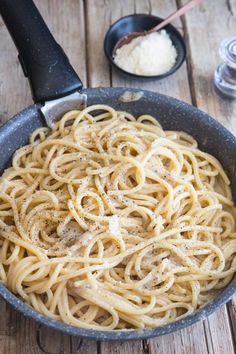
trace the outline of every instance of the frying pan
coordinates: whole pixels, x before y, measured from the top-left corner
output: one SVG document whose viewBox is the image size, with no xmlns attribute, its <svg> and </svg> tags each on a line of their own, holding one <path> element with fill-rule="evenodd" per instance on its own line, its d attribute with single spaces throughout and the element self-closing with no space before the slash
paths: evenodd
<svg viewBox="0 0 236 354">
<path fill-rule="evenodd" d="M 15 150 L 28 143 L 29 134 L 39 127 L 46 125 L 46 121 L 50 123 L 50 118 L 57 117 L 66 110 L 77 107 L 84 103 L 87 95 L 87 105 L 105 103 L 119 110 L 125 110 L 136 116 L 146 113 L 155 116 L 165 129 L 185 131 L 193 136 L 199 143 L 201 149 L 210 153 L 220 160 L 231 181 L 234 201 L 236 201 L 236 181 L 235 177 L 236 165 L 236 138 L 215 120 L 196 108 L 173 98 L 147 91 L 142 91 L 140 99 L 136 101 L 124 102 L 119 98 L 127 91 L 127 88 L 106 88 L 82 89 L 82 82 L 74 71 L 61 47 L 57 44 L 48 29 L 37 9 L 31 0 L 0 0 L 0 11 L 19 52 L 19 58 L 25 74 L 29 79 L 33 97 L 35 103 L 18 114 L 0 128 L 0 173 L 8 166 Z M 236 291 L 236 276 L 228 286 L 211 302 L 187 317 L 174 323 L 151 329 L 127 331 L 114 331 L 110 332 L 82 329 L 56 321 L 38 313 L 9 291 L 4 285 L 0 283 L 0 296 L 23 314 L 43 324 L 68 334 L 96 340 L 139 340 L 169 333 L 190 325 L 199 320 L 203 319 L 228 301 Z M 129 89 L 130 93 L 141 92 L 136 89 Z"/>
</svg>

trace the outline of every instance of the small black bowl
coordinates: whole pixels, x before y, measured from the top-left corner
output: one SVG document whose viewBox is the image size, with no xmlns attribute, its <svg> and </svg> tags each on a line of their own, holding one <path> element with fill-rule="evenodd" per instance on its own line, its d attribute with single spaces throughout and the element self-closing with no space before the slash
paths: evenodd
<svg viewBox="0 0 236 354">
<path fill-rule="evenodd" d="M 113 51 L 118 40 L 124 36 L 131 32 L 141 32 L 146 31 L 152 28 L 164 20 L 153 15 L 143 14 L 135 14 L 126 16 L 120 19 L 112 25 L 107 32 L 104 41 L 104 48 L 105 54 L 108 60 L 111 64 L 114 67 L 121 73 L 127 76 L 135 78 L 150 79 L 162 79 L 172 74 L 181 66 L 185 59 L 186 55 L 186 47 L 183 39 L 180 33 L 174 26 L 170 24 L 164 27 L 164 28 L 169 35 L 173 44 L 175 47 L 177 52 L 177 56 L 176 61 L 173 67 L 167 72 L 163 74 L 159 75 L 155 75 L 149 76 L 139 75 L 128 72 L 122 69 L 116 65 L 113 59 Z"/>
</svg>

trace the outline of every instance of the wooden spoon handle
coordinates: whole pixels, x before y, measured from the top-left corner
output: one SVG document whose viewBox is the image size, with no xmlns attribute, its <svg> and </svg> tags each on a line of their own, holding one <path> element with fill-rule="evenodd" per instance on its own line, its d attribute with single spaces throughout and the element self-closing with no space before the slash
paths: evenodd
<svg viewBox="0 0 236 354">
<path fill-rule="evenodd" d="M 150 30 L 145 33 L 151 33 L 159 30 L 177 18 L 181 16 L 192 8 L 201 3 L 204 0 L 191 0 L 175 12 L 169 16 L 163 21 L 159 24 Z"/>
</svg>

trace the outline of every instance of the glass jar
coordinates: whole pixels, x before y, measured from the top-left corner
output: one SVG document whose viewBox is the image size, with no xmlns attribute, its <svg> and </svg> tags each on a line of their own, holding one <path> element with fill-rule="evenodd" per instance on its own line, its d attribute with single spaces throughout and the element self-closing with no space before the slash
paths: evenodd
<svg viewBox="0 0 236 354">
<path fill-rule="evenodd" d="M 214 81 L 215 85 L 220 92 L 225 96 L 231 98 L 236 98 L 236 37 L 232 37 L 223 41 L 220 46 L 219 51 L 220 56 L 223 61 L 221 64 L 219 64 L 215 71 Z"/>
</svg>

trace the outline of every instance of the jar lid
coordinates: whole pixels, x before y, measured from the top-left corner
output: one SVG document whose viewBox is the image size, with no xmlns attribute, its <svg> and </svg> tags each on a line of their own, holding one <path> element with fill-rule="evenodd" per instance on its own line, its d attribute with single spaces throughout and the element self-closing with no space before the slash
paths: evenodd
<svg viewBox="0 0 236 354">
<path fill-rule="evenodd" d="M 221 57 L 227 65 L 231 67 L 236 69 L 236 37 L 232 37 L 232 38 L 227 39 L 222 42 L 219 49 L 219 53 Z"/>
</svg>

